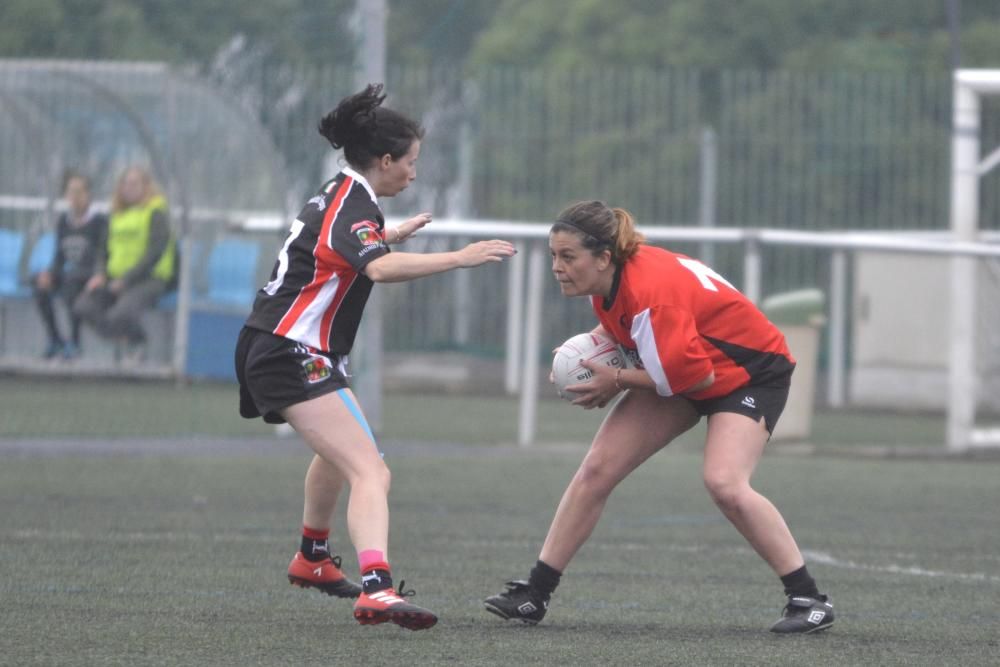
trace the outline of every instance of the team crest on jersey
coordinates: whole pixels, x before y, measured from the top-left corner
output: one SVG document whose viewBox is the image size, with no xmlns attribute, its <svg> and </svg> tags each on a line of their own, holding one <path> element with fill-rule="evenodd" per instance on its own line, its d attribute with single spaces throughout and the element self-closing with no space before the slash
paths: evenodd
<svg viewBox="0 0 1000 667">
<path fill-rule="evenodd" d="M 371 221 L 365 220 L 360 222 L 353 224 L 351 228 L 351 232 L 357 235 L 362 244 L 366 247 L 382 243 L 382 237 L 379 231 L 377 224 Z"/>
<path fill-rule="evenodd" d="M 332 372 L 329 362 L 325 357 L 319 356 L 312 356 L 302 362 L 305 377 L 307 382 L 311 384 L 320 382 L 330 377 Z"/>
</svg>

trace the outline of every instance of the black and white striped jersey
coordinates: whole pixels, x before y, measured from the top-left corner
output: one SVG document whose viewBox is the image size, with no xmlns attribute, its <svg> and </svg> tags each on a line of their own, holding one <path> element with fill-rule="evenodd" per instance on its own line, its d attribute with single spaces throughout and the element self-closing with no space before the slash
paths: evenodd
<svg viewBox="0 0 1000 667">
<path fill-rule="evenodd" d="M 269 281 L 258 293 L 246 325 L 291 339 L 325 352 L 347 354 L 351 350 L 373 282 L 362 271 L 369 262 L 390 252 L 383 238 L 384 219 L 371 186 L 361 174 L 348 167 L 323 186 L 317 195 L 310 199 L 294 221 L 280 251 Z"/>
</svg>

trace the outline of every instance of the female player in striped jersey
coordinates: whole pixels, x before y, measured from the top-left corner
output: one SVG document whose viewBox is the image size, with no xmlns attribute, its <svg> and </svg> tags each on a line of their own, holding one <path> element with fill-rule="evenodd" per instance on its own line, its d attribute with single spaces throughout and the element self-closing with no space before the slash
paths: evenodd
<svg viewBox="0 0 1000 667">
<path fill-rule="evenodd" d="M 703 470 L 704 483 L 715 504 L 780 578 L 788 598 L 783 615 L 770 629 L 781 634 L 811 632 L 829 628 L 834 618 L 832 603 L 821 595 L 786 524 L 774 505 L 750 486 L 751 477 L 787 399 L 794 363 L 781 332 L 747 299 L 715 271 L 691 258 L 644 244 L 629 213 L 592 200 L 571 206 L 559 215 L 549 234 L 553 271 L 564 296 L 589 295 L 599 324 L 595 330 L 620 342 L 637 367 L 617 370 L 604 365 L 584 364 L 595 376 L 588 382 L 566 388 L 581 395 L 573 402 L 585 408 L 603 407 L 620 393 L 624 394 L 605 419 L 581 465 L 564 494 L 529 579 L 509 582 L 506 591 L 485 600 L 486 609 L 502 617 L 536 623 L 541 620 L 563 571 L 593 531 L 612 489 L 643 462 L 707 415 Z"/>
<path fill-rule="evenodd" d="M 371 431 L 347 383 L 346 364 L 373 283 L 405 281 L 450 270 L 499 262 L 515 253 L 512 244 L 499 240 L 480 241 L 453 252 L 417 254 L 390 251 L 389 246 L 403 242 L 432 220 L 425 212 L 387 230 L 376 198 L 396 196 L 414 180 L 423 131 L 413 120 L 380 105 L 384 99 L 380 83 L 346 98 L 320 122 L 319 131 L 336 150 L 342 148 L 348 166 L 318 190 L 294 220 L 278 256 L 269 282 L 261 289 L 238 340 L 235 363 L 240 386 L 240 413 L 247 418 L 262 417 L 268 423 L 288 422 L 315 452 L 306 474 L 302 544 L 288 568 L 289 581 L 341 597 L 357 598 L 353 616 L 364 625 L 390 621 L 413 630 L 431 627 L 438 620 L 432 612 L 406 601 L 394 586 L 387 559 L 389 470 L 382 460 Z M 349 488 L 347 521 L 350 538 L 358 554 L 362 586 L 349 581 L 340 570 L 341 560 L 330 552 L 328 537 L 337 499 L 345 483 Z"/>
</svg>

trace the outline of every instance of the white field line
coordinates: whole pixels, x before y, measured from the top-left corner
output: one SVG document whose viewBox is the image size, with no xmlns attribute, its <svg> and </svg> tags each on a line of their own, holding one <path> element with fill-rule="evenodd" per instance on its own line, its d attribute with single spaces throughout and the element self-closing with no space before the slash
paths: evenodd
<svg viewBox="0 0 1000 667">
<path fill-rule="evenodd" d="M 894 564 L 875 565 L 837 558 L 825 552 L 803 550 L 803 554 L 807 561 L 845 569 L 879 572 L 933 578 L 949 578 L 970 581 L 996 583 L 1000 583 L 1000 576 L 981 573 L 961 573 L 927 569 L 917 566 L 906 566 Z"/>
<path fill-rule="evenodd" d="M 166 531 L 162 532 L 116 532 L 93 534 L 76 531 L 45 531 L 36 529 L 12 530 L 7 536 L 19 540 L 69 541 L 94 541 L 124 543 L 151 542 L 202 542 L 208 539 L 215 542 L 228 543 L 259 543 L 280 544 L 289 542 L 290 538 L 286 535 L 259 535 L 217 534 L 208 536 L 196 533 Z M 818 563 L 835 568 L 930 578 L 944 578 L 976 582 L 1000 583 L 1000 575 L 977 572 L 968 573 L 933 570 L 917 566 L 898 565 L 893 563 L 876 564 L 838 558 L 826 552 L 810 550 L 802 550 L 807 563 Z M 743 555 L 752 555 L 753 551 L 746 547 L 715 547 L 692 545 L 647 544 L 642 543 L 595 541 L 587 545 L 588 549 L 627 551 L 651 550 L 678 553 L 726 552 Z M 532 549 L 540 547 L 541 541 L 511 540 L 454 540 L 455 545 L 467 548 L 525 548 Z M 903 557 L 911 557 L 907 554 L 899 555 Z"/>
</svg>

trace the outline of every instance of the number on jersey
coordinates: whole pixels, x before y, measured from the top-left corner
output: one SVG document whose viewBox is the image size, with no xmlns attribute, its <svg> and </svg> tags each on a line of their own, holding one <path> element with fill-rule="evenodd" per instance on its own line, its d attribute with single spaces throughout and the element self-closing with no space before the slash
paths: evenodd
<svg viewBox="0 0 1000 667">
<path fill-rule="evenodd" d="M 713 280 L 726 285 L 735 290 L 737 289 L 718 273 L 706 265 L 696 260 L 688 258 L 677 258 L 681 265 L 693 273 L 703 287 L 711 291 L 718 292 L 718 288 Z"/>
</svg>

